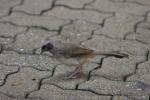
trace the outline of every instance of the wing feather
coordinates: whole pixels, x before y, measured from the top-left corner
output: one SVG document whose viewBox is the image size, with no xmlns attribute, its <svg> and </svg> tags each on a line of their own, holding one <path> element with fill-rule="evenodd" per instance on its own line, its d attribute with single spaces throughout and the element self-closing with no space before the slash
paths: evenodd
<svg viewBox="0 0 150 100">
<path fill-rule="evenodd" d="M 79 46 L 71 44 L 72 45 L 66 45 L 71 47 L 68 47 L 69 50 L 66 51 L 68 51 L 68 55 L 71 57 L 78 57 L 87 55 L 92 53 L 94 51 L 91 49 L 87 48 L 83 46 Z"/>
</svg>

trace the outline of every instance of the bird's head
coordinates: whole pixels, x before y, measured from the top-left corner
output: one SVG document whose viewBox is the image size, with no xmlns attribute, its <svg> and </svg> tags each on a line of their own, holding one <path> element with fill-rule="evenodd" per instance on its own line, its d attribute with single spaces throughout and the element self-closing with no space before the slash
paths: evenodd
<svg viewBox="0 0 150 100">
<path fill-rule="evenodd" d="M 48 43 L 44 45 L 41 47 L 41 53 L 51 51 L 54 47 L 52 43 Z"/>
</svg>

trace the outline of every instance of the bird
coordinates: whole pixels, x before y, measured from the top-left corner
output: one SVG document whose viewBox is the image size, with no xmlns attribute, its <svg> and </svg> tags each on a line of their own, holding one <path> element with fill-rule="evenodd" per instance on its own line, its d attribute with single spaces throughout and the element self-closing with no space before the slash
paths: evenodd
<svg viewBox="0 0 150 100">
<path fill-rule="evenodd" d="M 118 51 L 107 51 L 95 50 L 82 45 L 72 43 L 68 42 L 56 41 L 52 41 L 47 43 L 43 45 L 42 44 L 41 51 L 41 55 L 44 52 L 50 52 L 53 56 L 56 59 L 63 64 L 67 65 L 68 66 L 74 66 L 76 67 L 74 71 L 69 73 L 69 76 L 68 74 L 67 79 L 75 78 L 79 77 L 83 74 L 82 69 L 83 64 L 87 63 L 88 61 L 89 63 L 89 59 L 94 57 L 94 56 L 98 55 L 113 56 L 119 58 L 128 57 L 128 54 L 122 53 L 121 53 Z"/>
</svg>

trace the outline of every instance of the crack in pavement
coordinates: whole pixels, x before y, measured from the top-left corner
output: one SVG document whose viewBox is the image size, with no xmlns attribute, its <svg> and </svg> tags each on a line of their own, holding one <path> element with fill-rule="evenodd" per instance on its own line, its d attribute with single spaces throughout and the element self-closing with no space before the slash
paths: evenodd
<svg viewBox="0 0 150 100">
<path fill-rule="evenodd" d="M 147 51 L 146 56 L 144 60 L 136 63 L 135 70 L 134 72 L 127 75 L 123 77 L 123 81 L 126 82 L 129 77 L 131 77 L 131 76 L 136 74 L 138 69 L 138 67 L 139 65 L 148 61 L 149 53 L 149 51 Z"/>
<path fill-rule="evenodd" d="M 19 65 L 17 71 L 11 72 L 5 75 L 5 77 L 3 83 L 1 84 L 0 85 L 1 86 L 5 85 L 6 82 L 8 77 L 12 75 L 13 74 L 15 74 L 19 72 L 20 71 L 20 67 Z M 12 65 L 7 65 L 10 66 Z"/>
</svg>

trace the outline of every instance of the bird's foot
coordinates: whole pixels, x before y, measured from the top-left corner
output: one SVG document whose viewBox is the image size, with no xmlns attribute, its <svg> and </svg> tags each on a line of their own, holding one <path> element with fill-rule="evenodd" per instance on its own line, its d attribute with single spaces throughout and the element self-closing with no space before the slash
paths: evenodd
<svg viewBox="0 0 150 100">
<path fill-rule="evenodd" d="M 68 72 L 67 77 L 66 75 L 65 79 L 71 79 L 80 78 L 83 74 L 81 70 L 82 69 L 78 67 L 72 72 Z"/>
<path fill-rule="evenodd" d="M 71 79 L 82 78 L 80 77 L 84 74 L 80 72 L 76 72 L 78 73 L 73 73 L 68 76 L 65 77 L 65 79 Z"/>
</svg>

